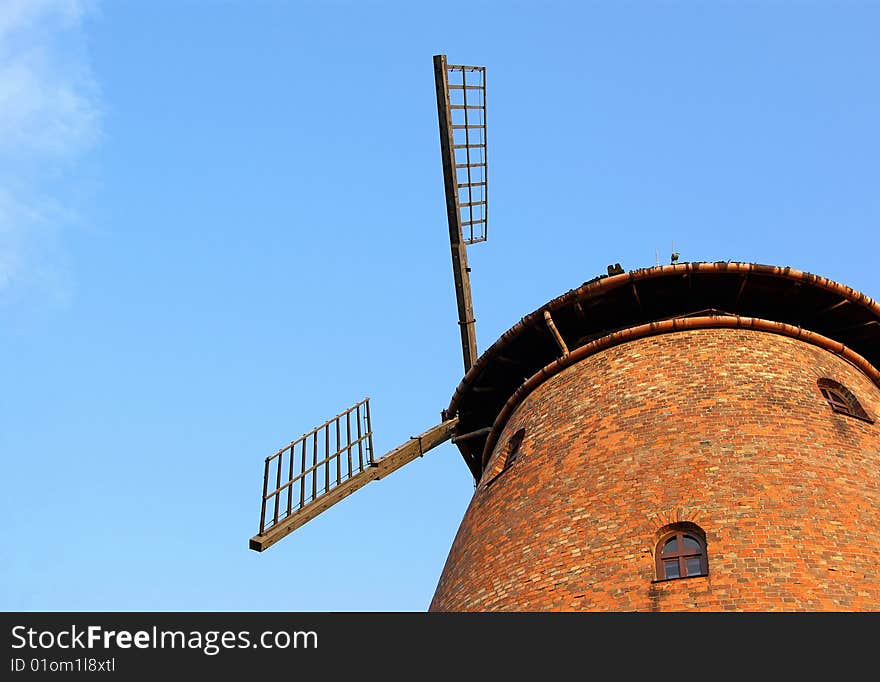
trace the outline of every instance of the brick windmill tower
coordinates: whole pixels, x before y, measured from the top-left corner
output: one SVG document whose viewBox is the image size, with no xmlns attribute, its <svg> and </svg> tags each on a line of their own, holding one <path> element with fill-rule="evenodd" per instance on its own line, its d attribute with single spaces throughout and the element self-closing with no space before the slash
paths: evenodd
<svg viewBox="0 0 880 682">
<path fill-rule="evenodd" d="M 369 403 L 366 399 L 266 458 L 259 533 L 249 540 L 252 550 L 264 550 L 351 493 L 451 439 L 476 481 L 474 494 L 454 540 L 429 608 L 433 611 L 684 611 L 866 611 L 880 609 L 880 423 L 880 305 L 865 295 L 829 279 L 790 268 L 750 263 L 677 263 L 626 272 L 618 265 L 527 314 L 478 357 L 466 247 L 487 237 L 485 68 L 449 65 L 441 54 L 434 61 L 449 231 L 465 373 L 437 425 L 379 458 L 374 457 Z"/>
</svg>

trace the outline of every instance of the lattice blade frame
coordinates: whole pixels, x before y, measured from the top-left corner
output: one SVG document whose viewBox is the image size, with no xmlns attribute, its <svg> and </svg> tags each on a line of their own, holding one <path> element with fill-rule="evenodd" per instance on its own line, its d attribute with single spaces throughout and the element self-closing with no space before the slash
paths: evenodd
<svg viewBox="0 0 880 682">
<path fill-rule="evenodd" d="M 452 143 L 455 161 L 457 200 L 462 241 L 467 245 L 488 240 L 488 179 L 486 113 L 486 67 L 446 64 L 445 83 L 449 104 L 448 136 Z"/>
<path fill-rule="evenodd" d="M 259 534 L 264 534 L 292 515 L 374 464 L 374 458 L 369 399 L 365 398 L 266 458 L 265 462 Z"/>
</svg>

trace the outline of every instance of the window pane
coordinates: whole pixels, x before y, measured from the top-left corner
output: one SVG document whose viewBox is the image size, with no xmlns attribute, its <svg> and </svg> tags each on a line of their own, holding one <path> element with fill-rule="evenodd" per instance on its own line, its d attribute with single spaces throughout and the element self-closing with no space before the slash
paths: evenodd
<svg viewBox="0 0 880 682">
<path fill-rule="evenodd" d="M 695 538 L 691 536 L 685 535 L 683 538 L 683 544 L 684 550 L 688 551 L 701 551 L 701 544 Z"/>
<path fill-rule="evenodd" d="M 667 579 L 676 578 L 680 578 L 679 565 L 678 560 L 674 560 L 670 561 L 664 561 L 665 576 Z"/>
<path fill-rule="evenodd" d="M 849 411 L 849 403 L 839 394 L 833 391 L 826 389 L 821 389 L 827 401 L 833 406 L 843 410 Z"/>
<path fill-rule="evenodd" d="M 701 565 L 701 557 L 691 557 L 686 560 L 686 567 L 687 575 L 690 576 L 698 575 L 702 574 Z"/>
<path fill-rule="evenodd" d="M 662 552 L 664 554 L 677 553 L 678 549 L 677 542 L 677 537 L 673 537 L 667 541 L 664 545 Z"/>
</svg>

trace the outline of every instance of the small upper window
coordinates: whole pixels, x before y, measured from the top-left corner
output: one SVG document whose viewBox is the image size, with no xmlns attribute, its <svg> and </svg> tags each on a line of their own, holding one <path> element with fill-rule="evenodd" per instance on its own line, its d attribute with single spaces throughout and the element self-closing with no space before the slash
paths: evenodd
<svg viewBox="0 0 880 682">
<path fill-rule="evenodd" d="M 661 536 L 656 549 L 656 562 L 657 576 L 659 580 L 669 580 L 681 578 L 708 575 L 708 564 L 705 539 L 697 527 L 692 524 L 686 526 L 676 526 Z"/>
<path fill-rule="evenodd" d="M 525 434 L 525 429 L 519 429 L 512 435 L 507 444 L 505 452 L 505 459 L 502 468 L 502 470 L 506 469 L 514 463 L 520 454 L 520 450 Z"/>
<path fill-rule="evenodd" d="M 873 421 L 868 415 L 852 392 L 840 383 L 830 379 L 824 378 L 818 380 L 818 386 L 822 395 L 828 404 L 835 413 L 847 415 L 873 423 Z"/>
<path fill-rule="evenodd" d="M 508 440 L 503 450 L 498 455 L 498 463 L 493 464 L 493 473 L 485 472 L 488 477 L 482 487 L 486 489 L 502 476 L 517 460 L 521 453 L 521 448 L 525 434 L 525 429 L 521 428 L 514 433 Z"/>
</svg>

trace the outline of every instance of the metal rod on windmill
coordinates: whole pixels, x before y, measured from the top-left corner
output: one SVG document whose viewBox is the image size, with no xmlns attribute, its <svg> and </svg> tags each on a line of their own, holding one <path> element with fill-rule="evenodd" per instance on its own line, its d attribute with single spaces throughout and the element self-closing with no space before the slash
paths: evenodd
<svg viewBox="0 0 880 682">
<path fill-rule="evenodd" d="M 486 89 L 486 67 L 447 64 L 446 55 L 434 55 L 434 66 L 441 151 L 452 262 L 465 373 L 477 359 L 476 335 L 467 251 L 467 246 L 487 239 L 487 208 Z"/>
</svg>

